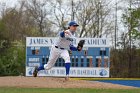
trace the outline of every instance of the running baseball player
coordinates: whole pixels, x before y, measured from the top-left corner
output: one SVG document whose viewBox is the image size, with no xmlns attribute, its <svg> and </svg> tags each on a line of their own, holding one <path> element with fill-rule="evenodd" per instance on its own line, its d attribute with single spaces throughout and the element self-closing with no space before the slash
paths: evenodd
<svg viewBox="0 0 140 93">
<path fill-rule="evenodd" d="M 64 79 L 69 80 L 70 65 L 71 61 L 70 63 L 70 57 L 68 51 L 69 49 L 73 51 L 81 51 L 84 43 L 84 40 L 79 42 L 77 47 L 73 46 L 72 43 L 75 38 L 75 32 L 78 26 L 79 26 L 75 21 L 71 21 L 70 23 L 69 21 L 68 27 L 69 25 L 68 29 L 69 30 L 67 30 L 60 32 L 59 37 L 55 44 L 52 47 L 50 51 L 50 54 L 48 63 L 39 67 L 35 67 L 33 74 L 34 78 L 35 76 L 36 78 L 38 71 L 46 69 L 44 70 L 48 70 L 51 69 L 54 65 L 56 61 L 59 57 L 62 57 L 64 59 L 65 63 L 66 74 L 66 78 Z"/>
</svg>

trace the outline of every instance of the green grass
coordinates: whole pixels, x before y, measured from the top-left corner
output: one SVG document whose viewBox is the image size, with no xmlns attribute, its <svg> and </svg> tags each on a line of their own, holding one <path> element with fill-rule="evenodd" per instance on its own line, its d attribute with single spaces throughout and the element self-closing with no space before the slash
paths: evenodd
<svg viewBox="0 0 140 93">
<path fill-rule="evenodd" d="M 83 89 L 75 88 L 65 88 L 67 89 L 59 88 L 13 88 L 15 87 L 10 88 L 4 87 L 0 87 L 0 93 L 140 93 L 140 89 L 126 89 L 128 90 L 122 89 L 89 89 L 81 88 Z"/>
</svg>

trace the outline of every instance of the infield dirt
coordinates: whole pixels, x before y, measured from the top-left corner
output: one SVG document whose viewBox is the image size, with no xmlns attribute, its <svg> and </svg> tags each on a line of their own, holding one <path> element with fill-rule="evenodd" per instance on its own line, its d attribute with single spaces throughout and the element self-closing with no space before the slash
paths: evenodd
<svg viewBox="0 0 140 93">
<path fill-rule="evenodd" d="M 48 77 L 35 77 L 37 78 L 31 77 L 18 76 L 14 77 L 10 76 L 11 77 L 0 77 L 0 87 L 21 87 L 25 88 L 23 87 L 28 88 L 89 88 L 104 89 L 135 89 L 135 87 L 120 85 L 108 83 L 104 83 L 96 81 L 92 81 L 80 80 L 74 80 L 72 77 L 68 82 L 67 80 L 66 82 L 64 78 Z"/>
</svg>

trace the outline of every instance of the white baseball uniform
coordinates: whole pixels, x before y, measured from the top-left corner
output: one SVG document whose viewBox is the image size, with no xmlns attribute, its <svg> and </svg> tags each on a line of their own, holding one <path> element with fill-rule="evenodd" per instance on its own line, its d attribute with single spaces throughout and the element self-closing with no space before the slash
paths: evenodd
<svg viewBox="0 0 140 93">
<path fill-rule="evenodd" d="M 70 57 L 68 51 L 70 49 L 70 45 L 72 45 L 72 42 L 75 38 L 75 34 L 70 31 L 71 30 L 67 30 L 65 31 L 69 34 L 64 33 L 64 36 L 61 36 L 59 33 L 59 37 L 55 44 L 51 47 L 49 59 L 48 63 L 44 65 L 44 69 L 46 69 L 47 70 L 52 68 L 56 62 L 56 60 L 60 57 L 62 57 L 64 59 L 65 63 L 70 63 Z"/>
</svg>

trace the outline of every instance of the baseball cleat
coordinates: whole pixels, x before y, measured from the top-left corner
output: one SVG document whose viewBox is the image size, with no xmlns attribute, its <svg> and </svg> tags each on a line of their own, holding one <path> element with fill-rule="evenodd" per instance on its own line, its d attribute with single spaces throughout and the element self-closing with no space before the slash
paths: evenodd
<svg viewBox="0 0 140 93">
<path fill-rule="evenodd" d="M 65 79 L 65 81 L 69 81 L 69 76 L 66 76 Z"/>
<path fill-rule="evenodd" d="M 33 72 L 33 76 L 36 77 L 37 77 L 38 69 L 38 67 L 36 66 Z"/>
</svg>

